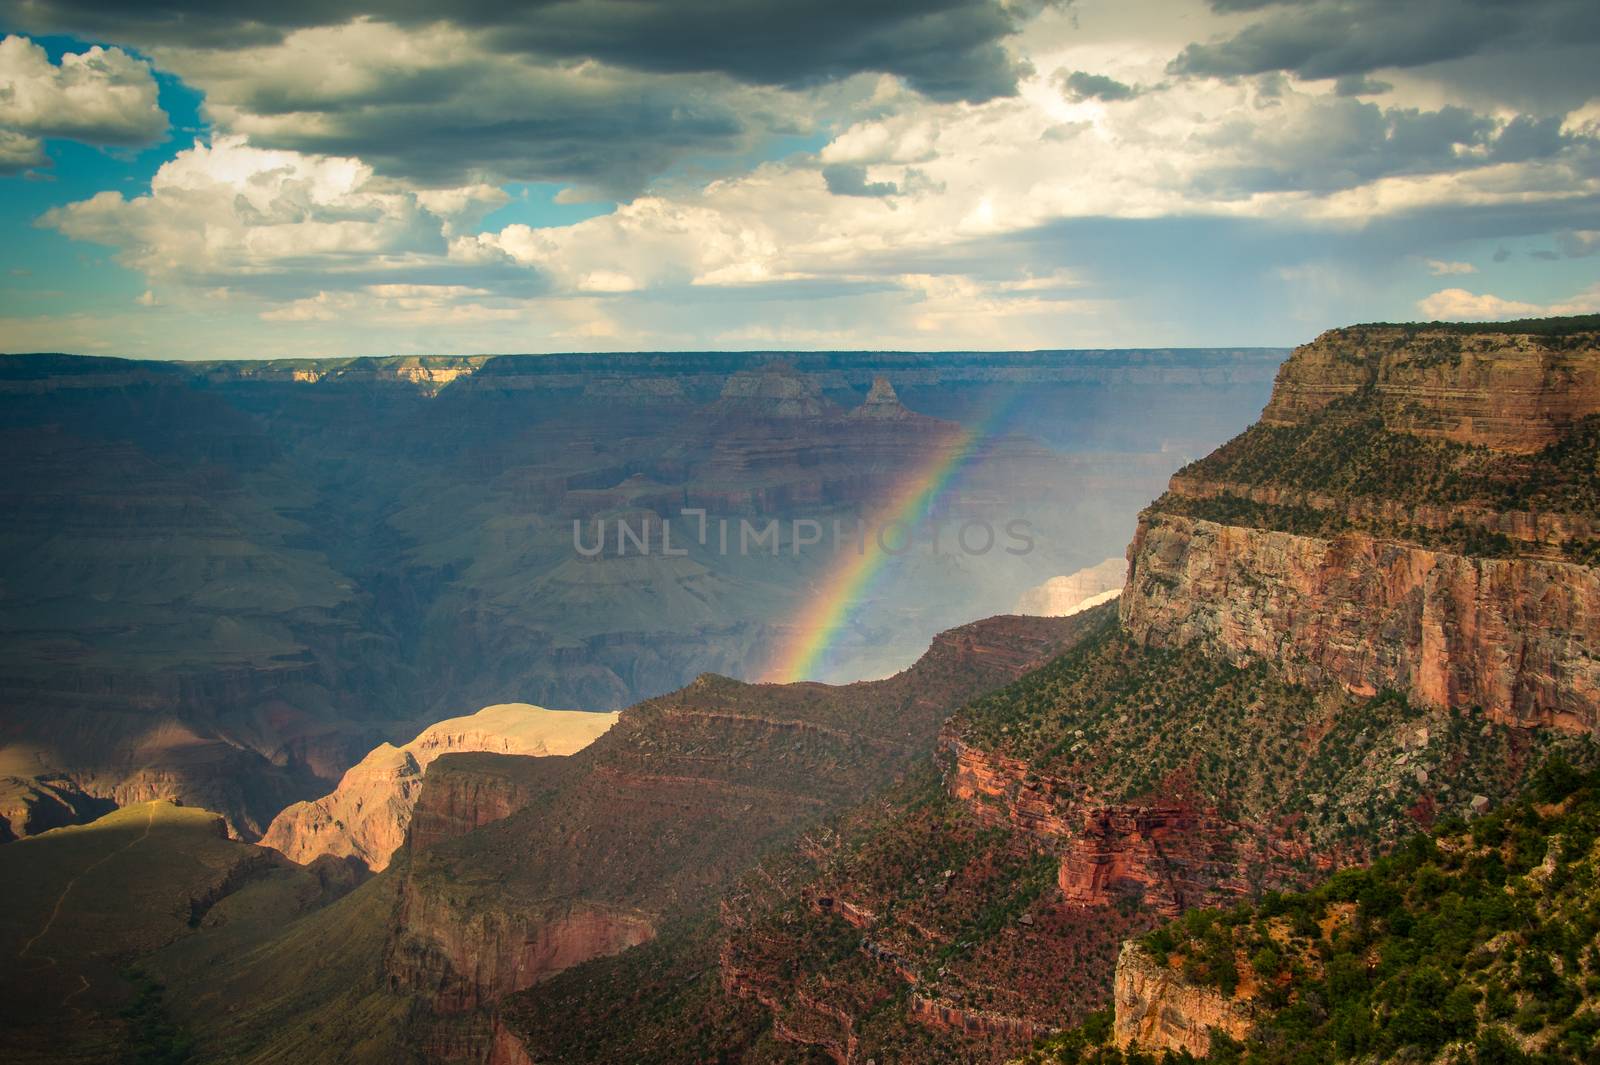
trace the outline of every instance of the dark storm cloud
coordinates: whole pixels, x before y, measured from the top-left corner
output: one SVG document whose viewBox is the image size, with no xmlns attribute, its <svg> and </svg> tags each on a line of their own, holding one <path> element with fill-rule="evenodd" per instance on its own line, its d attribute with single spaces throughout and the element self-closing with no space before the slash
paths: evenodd
<svg viewBox="0 0 1600 1065">
<path fill-rule="evenodd" d="M 211 0 L 166 0 L 134 5 L 121 0 L 0 0 L 0 22 L 35 32 L 63 32 L 154 48 L 164 46 L 227 48 L 275 42 L 294 29 L 339 25 L 361 16 L 412 28 L 445 21 L 480 33 L 486 49 L 554 61 L 595 59 L 627 69 L 660 73 L 720 73 L 751 84 L 801 86 L 866 72 L 894 73 L 933 99 L 978 101 L 1013 92 L 1021 69 L 1000 44 L 1017 28 L 1017 15 L 1033 9 L 1003 5 L 997 0 L 821 0 L 812 4 L 780 0 L 675 0 L 671 3 L 630 0 L 538 0 L 516 4 L 474 0 L 445 7 L 416 0 L 352 0 L 216 3 Z"/>
<path fill-rule="evenodd" d="M 1336 95 L 1347 97 L 1355 97 L 1373 95 L 1382 95 L 1394 87 L 1389 83 L 1370 78 L 1364 75 L 1346 75 L 1337 79 L 1335 86 Z"/>
<path fill-rule="evenodd" d="M 743 111 L 724 81 L 710 86 L 701 78 L 663 80 L 624 72 L 577 80 L 564 73 L 464 61 L 416 75 L 400 70 L 380 71 L 372 84 L 354 97 L 282 91 L 273 85 L 238 80 L 219 87 L 212 98 L 236 113 L 252 116 L 287 116 L 283 121 L 252 128 L 251 142 L 259 146 L 358 157 L 381 173 L 437 187 L 479 180 L 573 183 L 607 198 L 628 198 L 684 157 L 738 152 L 781 120 Z"/>
<path fill-rule="evenodd" d="M 1414 67 L 1493 52 L 1600 41 L 1600 4 L 1587 0 L 1335 0 L 1270 5 L 1252 0 L 1212 0 L 1212 8 L 1226 12 L 1262 12 L 1262 17 L 1233 36 L 1221 41 L 1191 44 L 1170 64 L 1172 73 L 1232 77 L 1282 70 L 1304 78 L 1338 78 L 1388 68 Z"/>
<path fill-rule="evenodd" d="M 1081 101 L 1092 98 L 1110 102 L 1132 99 L 1140 93 L 1138 89 L 1108 76 L 1081 71 L 1059 72 L 1055 81 L 1072 101 Z"/>
<path fill-rule="evenodd" d="M 1594 161 L 1598 148 L 1593 140 L 1561 133 L 1561 117 L 1535 118 L 1522 115 L 1505 124 L 1465 108 L 1450 106 L 1434 111 L 1385 107 L 1351 98 L 1326 97 L 1282 126 L 1231 123 L 1202 137 L 1226 162 L 1207 170 L 1194 184 L 1201 193 L 1226 197 L 1269 191 L 1303 190 L 1326 193 L 1354 187 L 1389 176 L 1452 172 L 1486 165 L 1568 157 Z"/>
</svg>

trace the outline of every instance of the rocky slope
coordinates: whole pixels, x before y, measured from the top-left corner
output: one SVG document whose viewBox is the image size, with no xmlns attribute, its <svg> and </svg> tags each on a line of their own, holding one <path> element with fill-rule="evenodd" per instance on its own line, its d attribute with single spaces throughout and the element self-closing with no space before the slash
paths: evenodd
<svg viewBox="0 0 1600 1065">
<path fill-rule="evenodd" d="M 385 962 L 393 985 L 422 997 L 438 1015 L 483 1009 L 568 967 L 652 939 L 664 927 L 706 905 L 766 849 L 872 792 L 930 749 L 939 723 L 960 701 L 1029 670 L 1079 635 L 1080 620 L 1001 617 L 943 634 L 913 668 L 886 680 L 834 687 L 817 684 L 751 685 L 709 675 L 679 692 L 629 708 L 611 731 L 577 754 L 520 782 L 481 756 L 444 758 L 427 778 L 400 886 L 400 902 Z M 527 806 L 465 835 L 454 835 L 491 797 L 528 797 Z"/>
<path fill-rule="evenodd" d="M 220 900 L 250 888 L 260 900 L 273 899 L 278 917 L 320 900 L 328 892 L 316 872 L 293 868 L 273 852 L 229 839 L 222 819 L 213 813 L 152 801 L 123 808 L 87 824 L 55 829 L 0 848 L 0 877 L 6 885 L 7 901 L 0 913 L 0 951 L 6 960 L 0 971 L 0 1058 L 8 1062 L 68 1063 L 131 1060 L 137 1049 L 171 1051 L 173 1041 L 160 1033 L 164 1018 L 159 996 L 127 972 L 129 962 L 192 934 Z"/>
<path fill-rule="evenodd" d="M 441 754 L 483 752 L 530 756 L 562 756 L 581 750 L 615 723 L 616 713 L 549 710 L 528 704 L 514 703 L 487 707 L 474 714 L 438 721 L 401 748 L 383 744 L 344 774 L 337 789 L 319 800 L 292 804 L 274 819 L 260 842 L 305 865 L 321 856 L 354 857 L 372 871 L 381 871 L 404 841 L 428 768 Z M 487 801 L 473 805 L 471 816 L 474 826 L 492 820 L 495 808 Z M 501 798 L 500 805 L 509 813 L 511 799 Z M 442 809 L 429 814 L 440 817 Z"/>
<path fill-rule="evenodd" d="M 1370 869 L 1348 869 L 1303 893 L 1275 896 L 1227 911 L 1198 911 L 1125 945 L 1117 966 L 1114 1013 L 1051 1039 L 1025 1058 L 1028 1065 L 1122 1065 L 1144 1054 L 1182 1051 L 1213 1062 L 1365 1061 L 1580 1062 L 1592 1055 L 1597 1042 L 1593 1008 L 1599 959 L 1591 942 L 1596 921 L 1594 832 L 1600 825 L 1599 779 L 1557 759 L 1539 770 L 1525 796 L 1501 810 L 1421 836 Z"/>
</svg>

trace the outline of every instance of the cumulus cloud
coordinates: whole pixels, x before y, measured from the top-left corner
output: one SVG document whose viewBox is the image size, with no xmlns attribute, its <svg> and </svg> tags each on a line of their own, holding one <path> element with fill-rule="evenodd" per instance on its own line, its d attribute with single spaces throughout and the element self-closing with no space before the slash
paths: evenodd
<svg viewBox="0 0 1600 1065">
<path fill-rule="evenodd" d="M 1013 94 L 1029 68 L 1008 42 L 1049 0 L 828 0 L 804 5 L 778 0 L 676 0 L 672 3 L 616 3 L 599 0 L 537 0 L 529 5 L 470 1 L 441 9 L 399 0 L 216 4 L 169 0 L 130 8 L 113 0 L 0 0 L 0 23 L 134 43 L 204 94 L 206 114 L 221 132 L 247 134 L 257 146 L 359 157 L 382 174 L 432 186 L 481 180 L 567 181 L 601 198 L 627 198 L 680 163 L 747 153 L 772 136 L 807 131 L 817 110 L 814 89 L 878 75 L 895 77 L 925 100 L 977 103 Z"/>
<path fill-rule="evenodd" d="M 571 182 L 604 197 L 625 198 L 640 191 L 649 180 L 684 159 L 742 152 L 773 131 L 792 131 L 810 120 L 785 92 L 742 85 L 721 74 L 660 75 L 594 62 L 555 64 L 488 50 L 479 34 L 446 24 L 414 29 L 363 20 L 333 27 L 296 31 L 277 43 L 239 50 L 158 48 L 162 65 L 206 92 L 205 112 L 220 129 L 248 136 L 255 146 L 360 158 L 380 173 L 427 186 L 453 186 L 480 181 Z"/>
<path fill-rule="evenodd" d="M 1206 183 L 1221 193 L 1295 189 L 1324 192 L 1357 187 L 1390 176 L 1461 172 L 1492 165 L 1556 159 L 1569 149 L 1581 156 L 1580 168 L 1585 170 L 1600 141 L 1563 134 L 1560 117 L 1537 119 L 1522 114 L 1506 120 L 1450 104 L 1434 110 L 1386 106 L 1353 98 L 1281 90 L 1275 95 L 1279 105 L 1268 113 L 1247 119 L 1239 118 L 1196 136 L 1216 153 Z"/>
<path fill-rule="evenodd" d="M 63 55 L 60 64 L 53 64 L 42 47 L 23 36 L 10 35 L 0 40 L 0 174 L 45 163 L 41 138 L 68 138 L 105 146 L 140 146 L 158 141 L 167 131 L 167 116 L 158 103 L 158 90 L 149 66 L 120 49 L 95 46 L 82 53 Z"/>
<path fill-rule="evenodd" d="M 0 128 L 0 175 L 8 175 L 24 171 L 32 167 L 43 165 L 47 162 L 40 139 L 16 131 Z"/>
<path fill-rule="evenodd" d="M 1600 311 L 1600 285 L 1596 285 L 1568 300 L 1545 304 L 1503 298 L 1489 293 L 1475 293 L 1459 288 L 1441 290 L 1419 301 L 1417 307 L 1427 320 L 1488 320 L 1523 317 L 1586 314 Z"/>
<path fill-rule="evenodd" d="M 403 339 L 426 348 L 504 350 L 506 345 L 694 346 L 700 343 L 860 343 L 865 328 L 877 343 L 1050 346 L 1065 339 L 1127 343 L 1105 323 L 1130 322 L 1148 340 L 1150 315 L 1120 311 L 1105 280 L 1125 271 L 1116 299 L 1166 307 L 1201 289 L 1212 254 L 1265 255 L 1251 267 L 1300 323 L 1326 323 L 1330 298 L 1356 319 L 1410 312 L 1403 286 L 1423 262 L 1443 278 L 1467 265 L 1425 258 L 1446 247 L 1544 244 L 1577 255 L 1591 248 L 1583 213 L 1600 203 L 1600 106 L 1529 110 L 1478 97 L 1464 104 L 1426 69 L 1324 75 L 1312 64 L 1221 76 L 1166 69 L 1191 41 L 1218 47 L 1256 26 L 1353 4 L 1356 0 L 1230 1 L 1226 14 L 1207 13 L 1203 0 L 1169 0 L 1164 19 L 1110 1 L 1079 0 L 1069 15 L 961 0 L 843 12 L 834 28 L 807 27 L 782 46 L 756 41 L 746 57 L 727 53 L 763 16 L 776 40 L 800 17 L 759 0 L 723 5 L 727 38 L 679 40 L 708 15 L 689 0 L 681 28 L 660 21 L 675 5 L 619 4 L 614 38 L 575 3 L 545 3 L 535 35 L 524 16 L 469 4 L 444 20 L 330 4 L 256 9 L 242 41 L 206 37 L 207 13 L 187 0 L 164 0 L 142 27 L 157 65 L 203 90 L 213 141 L 180 153 L 142 194 L 109 192 L 53 211 L 44 224 L 109 246 L 162 297 L 156 320 L 192 305 L 240 315 L 250 330 L 303 341 Z M 507 179 L 566 183 L 619 205 L 573 225 L 483 224 Z M 950 60 L 955 25 L 976 19 L 966 42 L 1005 51 L 982 78 Z M 1389 263 L 1366 274 L 1302 257 L 1344 239 L 1367 239 L 1368 261 Z M 33 0 L 27 10 L 108 17 L 106 0 Z M 771 137 L 822 132 L 827 144 L 780 158 Z M 1149 274 L 1168 261 L 1189 272 L 1155 297 Z M 1212 223 L 1251 250 L 1183 235 Z M 898 35 L 872 57 L 857 47 L 892 26 Z M 1133 276 L 1123 239 L 1151 243 Z M 1293 339 L 1253 323 L 1259 343 Z"/>
<path fill-rule="evenodd" d="M 151 277 L 212 286 L 221 278 L 287 278 L 305 286 L 328 274 L 395 273 L 442 258 L 454 219 L 506 201 L 505 193 L 491 187 L 472 187 L 427 195 L 395 188 L 375 178 L 371 168 L 355 159 L 256 149 L 237 137 L 224 137 L 209 145 L 198 143 L 159 168 L 147 194 L 128 199 L 113 190 L 49 211 L 40 222 L 70 237 L 118 248 L 118 261 Z"/>
</svg>

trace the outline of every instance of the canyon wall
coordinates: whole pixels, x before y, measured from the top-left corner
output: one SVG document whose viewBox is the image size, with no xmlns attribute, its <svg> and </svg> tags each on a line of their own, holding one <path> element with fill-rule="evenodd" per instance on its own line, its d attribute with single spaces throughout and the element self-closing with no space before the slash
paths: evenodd
<svg viewBox="0 0 1600 1065">
<path fill-rule="evenodd" d="M 444 892 L 421 889 L 409 879 L 403 884 L 394 921 L 397 932 L 391 936 L 382 965 L 394 989 L 419 995 L 435 1011 L 448 1014 L 478 1010 L 582 961 L 616 953 L 649 940 L 656 932 L 651 916 L 623 908 L 582 901 L 522 904 L 503 895 L 462 900 Z"/>
<path fill-rule="evenodd" d="M 1335 685 L 1362 696 L 1393 688 L 1421 705 L 1450 708 L 1482 707 L 1497 722 L 1592 733 L 1600 728 L 1600 572 L 1590 562 L 1597 527 L 1589 433 L 1600 408 L 1600 336 L 1589 332 L 1557 337 L 1386 327 L 1335 330 L 1296 350 L 1282 368 L 1259 426 L 1174 477 L 1169 493 L 1144 512 L 1129 551 L 1130 573 L 1119 611 L 1125 631 L 1149 647 L 1200 647 L 1238 662 L 1262 658 L 1308 686 Z M 1314 454 L 1318 441 L 1347 440 L 1360 454 Z M 1247 484 L 1219 471 L 1259 470 Z M 1452 449 L 1432 450 L 1406 441 L 1447 441 Z M 1318 488 L 1319 483 L 1369 486 L 1361 491 Z M 1316 511 L 1318 532 L 1307 534 L 1305 511 Z M 1375 413 L 1382 425 L 1350 427 Z"/>
<path fill-rule="evenodd" d="M 1472 557 L 1354 534 L 1331 540 L 1155 513 L 1145 515 L 1130 549 L 1133 567 L 1121 607 L 1123 625 L 1137 640 L 1159 647 L 1203 646 L 1241 661 L 1254 655 L 1279 664 L 1289 678 L 1314 686 L 1333 682 L 1359 695 L 1395 688 L 1420 703 L 1453 708 L 1479 706 L 1504 723 L 1595 731 L 1600 721 L 1600 571 L 1579 564 L 1533 559 Z"/>
</svg>

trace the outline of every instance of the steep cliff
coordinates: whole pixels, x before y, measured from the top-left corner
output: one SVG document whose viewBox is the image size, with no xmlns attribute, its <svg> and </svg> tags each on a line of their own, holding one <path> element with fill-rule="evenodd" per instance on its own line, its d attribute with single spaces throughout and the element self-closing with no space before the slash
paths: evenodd
<svg viewBox="0 0 1600 1065">
<path fill-rule="evenodd" d="M 1288 677 L 1313 685 L 1333 683 L 1363 695 L 1391 687 L 1424 704 L 1449 708 L 1482 707 L 1496 719 L 1519 725 L 1549 725 L 1590 732 L 1600 727 L 1600 572 L 1586 565 L 1535 559 L 1475 557 L 1352 533 L 1326 539 L 1165 514 L 1158 509 L 1144 517 L 1130 551 L 1134 564 L 1123 608 L 1125 629 L 1137 639 L 1156 646 L 1203 645 L 1237 658 L 1258 657 L 1277 662 Z"/>
<path fill-rule="evenodd" d="M 1594 732 L 1600 723 L 1600 573 L 1592 566 L 1597 511 L 1596 437 L 1600 400 L 1600 335 L 1588 331 L 1549 335 L 1359 327 L 1327 333 L 1286 361 L 1260 424 L 1174 477 L 1170 491 L 1143 514 L 1129 553 L 1131 571 L 1120 609 L 1125 630 L 1147 646 L 1203 648 L 1241 662 L 1253 658 L 1274 662 L 1290 679 L 1365 694 L 1395 688 L 1421 704 L 1446 708 L 1481 707 L 1499 722 Z"/>
<path fill-rule="evenodd" d="M 291 805 L 275 818 L 260 842 L 305 865 L 322 855 L 356 858 L 373 871 L 381 871 L 405 839 L 428 767 L 441 755 L 464 751 L 533 756 L 560 756 L 578 752 L 616 723 L 616 713 L 551 710 L 514 702 L 487 707 L 474 714 L 438 721 L 401 748 L 383 744 L 344 774 L 336 791 L 320 799 Z M 474 826 L 510 812 L 517 806 L 515 794 L 485 795 L 460 815 L 469 817 Z M 441 806 L 430 814 L 447 817 L 450 800 L 441 796 Z M 430 823 L 428 838 L 455 831 Z"/>
<path fill-rule="evenodd" d="M 1361 396 L 1378 412 L 1389 429 L 1511 452 L 1534 452 L 1552 443 L 1583 418 L 1600 413 L 1600 333 L 1576 331 L 1558 335 L 1420 327 L 1359 326 L 1329 331 L 1296 351 L 1279 371 L 1272 398 L 1260 418 L 1264 426 L 1302 425 L 1342 399 Z"/>
</svg>

